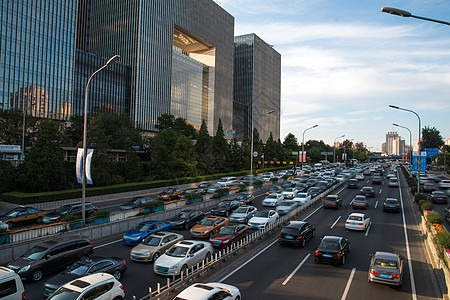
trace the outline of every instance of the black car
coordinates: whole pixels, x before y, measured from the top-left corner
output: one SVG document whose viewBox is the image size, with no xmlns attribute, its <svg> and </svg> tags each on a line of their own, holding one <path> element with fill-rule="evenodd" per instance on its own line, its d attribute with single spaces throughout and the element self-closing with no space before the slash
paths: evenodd
<svg viewBox="0 0 450 300">
<path fill-rule="evenodd" d="M 323 191 L 319 188 L 315 187 L 310 187 L 307 191 L 308 194 L 312 196 L 310 197 L 313 198 L 320 194 Z"/>
<path fill-rule="evenodd" d="M 350 179 L 347 184 L 347 188 L 352 189 L 357 189 L 359 187 L 359 183 L 357 179 Z"/>
<path fill-rule="evenodd" d="M 360 190 L 360 194 L 365 196 L 368 197 L 375 197 L 375 190 L 371 187 L 364 187 Z"/>
<path fill-rule="evenodd" d="M 211 209 L 211 214 L 216 215 L 228 216 L 229 215 L 237 208 L 242 204 L 238 201 L 234 200 L 224 200 L 226 201 L 221 201 L 217 206 Z"/>
<path fill-rule="evenodd" d="M 45 223 L 50 223 L 57 222 L 61 221 L 62 218 L 69 215 L 82 215 L 82 211 L 83 205 L 82 203 L 72 203 L 74 204 L 70 204 L 64 205 L 57 209 L 45 215 L 43 221 Z M 92 203 L 88 202 L 89 203 L 85 203 L 85 216 L 87 217 L 98 210 L 97 206 Z"/>
<path fill-rule="evenodd" d="M 381 184 L 382 182 L 382 177 L 377 175 L 374 175 L 372 178 L 372 183 L 375 184 Z"/>
<path fill-rule="evenodd" d="M 188 229 L 199 221 L 204 218 L 205 214 L 205 213 L 201 211 L 191 210 L 183 210 L 174 217 L 169 221 L 171 228 L 178 229 Z"/>
<path fill-rule="evenodd" d="M 50 295 L 57 289 L 66 283 L 81 277 L 97 273 L 108 273 L 114 276 L 118 281 L 127 270 L 126 260 L 118 257 L 109 257 L 91 256 L 85 259 L 82 259 L 69 266 L 66 270 L 51 278 L 44 284 L 44 295 L 48 297 Z"/>
<path fill-rule="evenodd" d="M 398 199 L 394 198 L 386 198 L 384 201 L 383 208 L 383 212 L 389 211 L 400 212 L 401 208 L 401 205 Z"/>
<path fill-rule="evenodd" d="M 150 197 L 135 197 L 120 206 L 120 210 L 122 211 L 127 210 L 138 208 L 141 204 L 150 202 L 157 201 L 157 199 Z"/>
<path fill-rule="evenodd" d="M 324 236 L 315 251 L 315 263 L 322 262 L 336 264 L 345 264 L 346 255 L 350 252 L 350 242 L 346 238 L 335 236 Z"/>
<path fill-rule="evenodd" d="M 278 237 L 279 244 L 290 244 L 305 247 L 306 241 L 314 237 L 315 233 L 315 227 L 307 222 L 299 221 L 291 221 L 287 226 L 283 227 Z"/>
</svg>

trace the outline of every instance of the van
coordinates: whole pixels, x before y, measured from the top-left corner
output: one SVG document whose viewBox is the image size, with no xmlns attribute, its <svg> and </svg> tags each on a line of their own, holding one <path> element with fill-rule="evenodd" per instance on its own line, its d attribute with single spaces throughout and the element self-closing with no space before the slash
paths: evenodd
<svg viewBox="0 0 450 300">
<path fill-rule="evenodd" d="M 22 282 L 19 275 L 12 270 L 5 267 L 0 267 L 0 299 L 5 300 L 25 300 L 25 291 Z"/>
</svg>

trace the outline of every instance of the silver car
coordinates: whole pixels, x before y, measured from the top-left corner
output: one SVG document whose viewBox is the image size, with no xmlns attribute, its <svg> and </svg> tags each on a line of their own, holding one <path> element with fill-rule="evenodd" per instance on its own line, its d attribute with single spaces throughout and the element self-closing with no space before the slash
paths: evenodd
<svg viewBox="0 0 450 300">
<path fill-rule="evenodd" d="M 403 275 L 403 259 L 400 255 L 392 253 L 386 252 L 376 252 L 373 256 L 370 264 L 368 278 L 369 283 L 380 283 L 394 286 L 399 287 L 402 285 Z"/>
<path fill-rule="evenodd" d="M 241 206 L 236 209 L 229 217 L 230 221 L 236 223 L 246 223 L 254 216 L 257 211 L 257 208 L 253 206 L 249 206 L 245 205 L 246 206 Z"/>
</svg>

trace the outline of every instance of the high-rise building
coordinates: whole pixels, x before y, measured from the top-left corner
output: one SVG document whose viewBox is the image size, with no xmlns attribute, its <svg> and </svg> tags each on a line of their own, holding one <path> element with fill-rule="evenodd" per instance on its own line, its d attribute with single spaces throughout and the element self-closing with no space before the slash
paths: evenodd
<svg viewBox="0 0 450 300">
<path fill-rule="evenodd" d="M 234 51 L 234 80 L 233 127 L 238 137 L 239 138 L 245 135 L 250 136 L 252 126 L 257 129 L 263 142 L 269 138 L 271 131 L 275 141 L 280 138 L 280 108 L 281 56 L 273 47 L 265 42 L 256 35 L 252 34 L 237 36 L 234 39 L 235 46 Z M 269 115 L 266 113 L 273 110 L 274 112 Z"/>
<path fill-rule="evenodd" d="M 396 132 L 388 132 L 386 135 L 386 144 L 385 153 L 388 155 L 396 155 L 395 152 L 395 146 L 394 142 L 397 138 L 398 137 L 398 133 Z"/>
</svg>

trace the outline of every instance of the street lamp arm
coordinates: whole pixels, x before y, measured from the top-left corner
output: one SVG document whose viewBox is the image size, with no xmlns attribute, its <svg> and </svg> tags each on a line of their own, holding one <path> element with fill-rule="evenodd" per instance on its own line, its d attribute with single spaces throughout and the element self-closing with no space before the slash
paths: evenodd
<svg viewBox="0 0 450 300">
<path fill-rule="evenodd" d="M 382 7 L 381 10 L 383 12 L 403 17 L 410 17 L 424 20 L 442 24 L 446 25 L 450 25 L 450 23 L 445 21 L 429 18 L 418 16 L 414 15 L 407 11 L 395 8 L 389 7 Z"/>
</svg>

